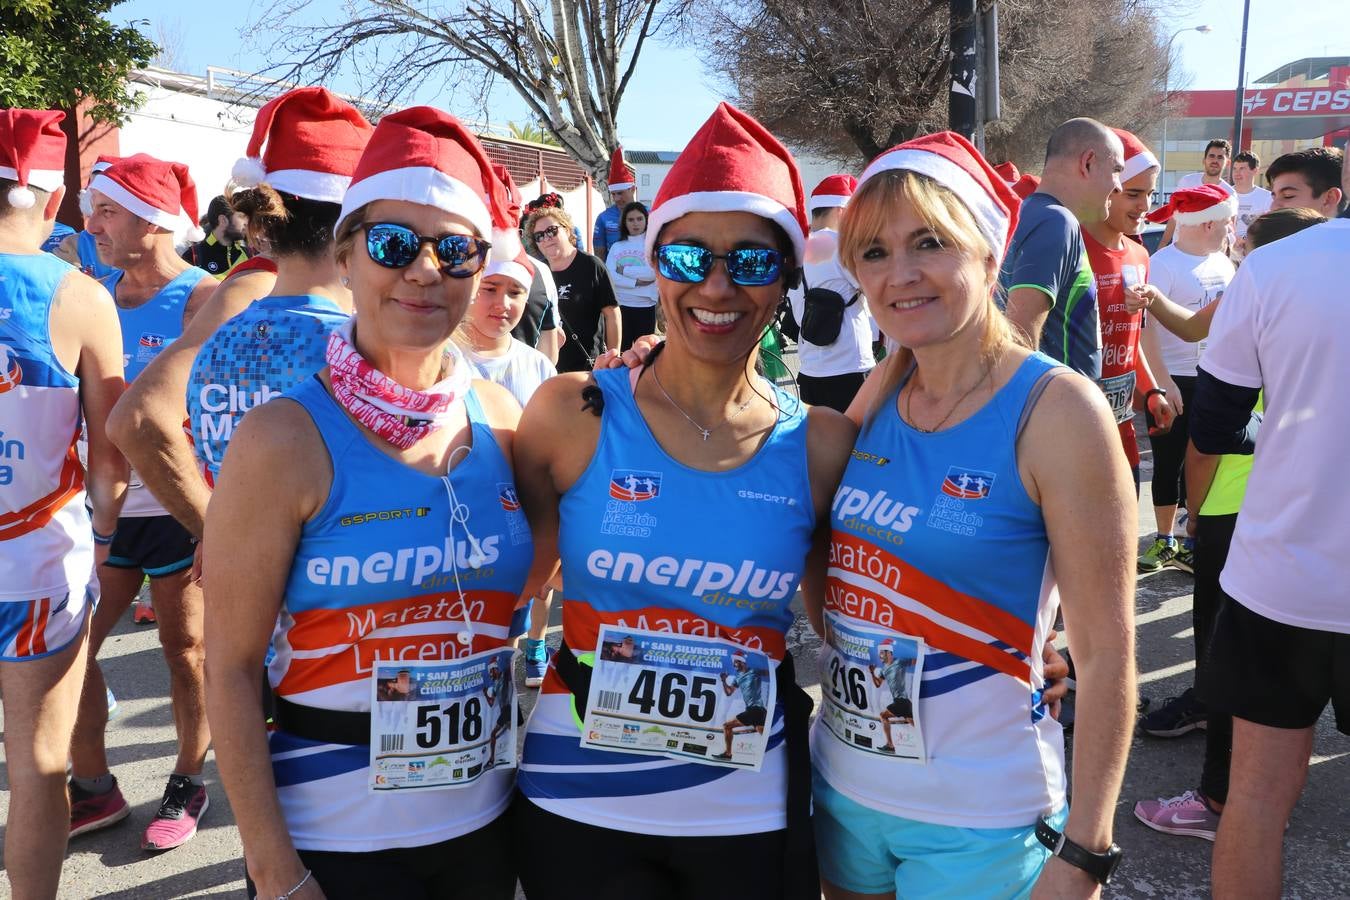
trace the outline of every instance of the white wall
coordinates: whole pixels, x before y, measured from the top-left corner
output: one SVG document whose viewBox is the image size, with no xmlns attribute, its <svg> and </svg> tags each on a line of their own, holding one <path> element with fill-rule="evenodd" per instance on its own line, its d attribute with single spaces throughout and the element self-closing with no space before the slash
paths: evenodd
<svg viewBox="0 0 1350 900">
<path fill-rule="evenodd" d="M 222 193 L 235 161 L 244 155 L 256 113 L 254 108 L 234 106 L 201 96 L 133 82 L 132 90 L 145 96 L 145 102 L 120 129 L 119 142 L 122 156 L 143 152 L 161 159 L 185 163 L 196 183 L 202 214 L 212 197 Z"/>
</svg>

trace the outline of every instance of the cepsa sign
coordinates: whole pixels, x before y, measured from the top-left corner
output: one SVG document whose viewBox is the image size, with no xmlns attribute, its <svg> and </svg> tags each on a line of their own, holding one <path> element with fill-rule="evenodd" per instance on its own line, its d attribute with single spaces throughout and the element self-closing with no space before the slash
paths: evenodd
<svg viewBox="0 0 1350 900">
<path fill-rule="evenodd" d="M 1244 97 L 1244 115 L 1250 117 L 1272 117 L 1341 114 L 1350 112 L 1350 87 L 1332 88 L 1318 88 L 1276 89 L 1248 90 Z M 1232 116 L 1233 102 L 1233 91 L 1188 91 L 1187 115 L 1191 117 Z"/>
</svg>

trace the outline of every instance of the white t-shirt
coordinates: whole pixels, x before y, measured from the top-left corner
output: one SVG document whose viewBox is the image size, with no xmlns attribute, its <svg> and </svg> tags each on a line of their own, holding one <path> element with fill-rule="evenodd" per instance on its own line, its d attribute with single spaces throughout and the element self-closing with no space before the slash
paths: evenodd
<svg viewBox="0 0 1350 900">
<path fill-rule="evenodd" d="M 1313 227 L 1253 251 L 1240 268 L 1212 324 L 1203 368 L 1217 379 L 1234 385 L 1265 390 L 1265 411 L 1246 495 L 1221 581 L 1225 591 L 1248 608 L 1268 618 L 1299 627 L 1350 634 L 1350 480 L 1343 477 L 1346 449 L 1350 442 L 1350 405 L 1344 389 L 1350 382 L 1350 357 L 1344 342 L 1350 331 L 1350 306 L 1346 294 L 1346 266 L 1350 256 L 1350 220 L 1338 219 Z"/>
<path fill-rule="evenodd" d="M 1173 243 L 1161 249 L 1151 258 L 1149 282 L 1175 303 L 1189 310 L 1198 311 L 1221 297 L 1234 274 L 1234 265 L 1221 251 L 1199 256 L 1183 252 Z M 1159 342 L 1164 363 L 1172 376 L 1193 376 L 1209 341 L 1192 343 L 1184 341 L 1164 328 L 1159 328 Z"/>
<path fill-rule="evenodd" d="M 821 346 L 802 340 L 798 343 L 799 373 L 814 377 L 824 377 L 868 371 L 876 364 L 871 345 L 875 328 L 865 298 L 859 295 L 857 301 L 845 309 L 839 335 L 833 345 Z M 835 230 L 821 229 L 812 232 L 807 243 L 804 267 L 804 286 L 813 288 L 818 287 L 835 291 L 847 302 L 859 293 L 859 287 L 839 261 L 837 252 L 838 234 Z M 805 307 L 805 292 L 803 286 L 789 291 L 788 295 L 796 321 L 801 324 Z"/>
<path fill-rule="evenodd" d="M 658 301 L 657 287 L 654 281 L 655 274 L 646 256 L 645 245 L 645 235 L 623 239 L 609 248 L 605 261 L 616 296 L 621 306 L 648 308 L 656 306 Z M 650 283 L 639 286 L 636 281 L 639 277 Z"/>
<path fill-rule="evenodd" d="M 1176 189 L 1192 188 L 1200 186 L 1204 183 L 1204 173 L 1200 172 L 1195 172 L 1181 177 L 1176 184 Z M 1218 183 L 1230 196 L 1236 193 L 1234 186 L 1221 178 Z"/>
<path fill-rule="evenodd" d="M 512 339 L 509 350 L 501 356 L 485 356 L 470 348 L 459 345 L 464 356 L 471 364 L 481 378 L 503 386 L 512 393 L 523 408 L 533 394 L 543 382 L 557 374 L 555 367 L 544 354 L 516 339 Z"/>
<path fill-rule="evenodd" d="M 1236 235 L 1240 238 L 1245 236 L 1249 225 L 1256 218 L 1270 210 L 1272 204 L 1273 196 L 1270 191 L 1259 187 L 1254 188 L 1245 194 L 1237 191 L 1238 212 L 1234 227 Z"/>
</svg>

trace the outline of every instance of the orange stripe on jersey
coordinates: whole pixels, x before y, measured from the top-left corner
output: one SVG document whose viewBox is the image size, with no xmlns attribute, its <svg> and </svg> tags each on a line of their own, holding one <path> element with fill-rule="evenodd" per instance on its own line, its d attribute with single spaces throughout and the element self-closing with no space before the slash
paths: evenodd
<svg viewBox="0 0 1350 900">
<path fill-rule="evenodd" d="M 904 634 L 920 637 L 930 646 L 982 664 L 1030 684 L 1030 663 L 977 639 L 967 636 L 940 625 L 923 615 L 897 606 L 887 599 L 834 577 L 828 577 L 826 584 L 826 608 Z M 873 611 L 876 615 L 868 616 L 857 614 L 863 610 Z"/>
<path fill-rule="evenodd" d="M 442 594 L 425 594 L 357 606 L 334 608 L 315 608 L 290 612 L 295 623 L 287 633 L 288 642 L 294 650 L 314 650 L 352 644 L 379 629 L 438 622 L 456 623 L 464 620 L 464 610 L 460 598 Z M 505 591 L 466 590 L 469 619 L 476 622 L 504 627 L 509 626 L 517 597 Z"/>
<path fill-rule="evenodd" d="M 83 489 L 84 471 L 79 459 L 76 442 L 79 436 L 78 429 L 66 454 L 63 465 L 58 477 L 58 485 L 53 491 L 21 509 L 0 515 L 0 541 L 14 539 L 46 526 L 56 514 Z"/>
<path fill-rule="evenodd" d="M 836 529 L 832 534 L 829 559 L 829 565 L 869 580 L 911 598 L 945 616 L 963 623 L 1030 655 L 1034 631 L 1033 625 L 992 604 L 956 590 L 890 553 L 846 532 Z"/>
<path fill-rule="evenodd" d="M 563 620 L 564 640 L 576 655 L 595 652 L 600 625 L 615 625 L 648 631 L 681 633 L 720 638 L 763 651 L 780 661 L 787 653 L 785 635 L 777 629 L 764 627 L 726 628 L 687 611 L 656 607 L 637 608 L 620 612 L 598 612 L 585 601 L 563 599 Z M 541 689 L 544 693 L 568 693 L 569 689 L 564 685 L 554 669 L 549 668 Z"/>
<path fill-rule="evenodd" d="M 287 696 L 323 688 L 363 681 L 370 676 L 375 666 L 409 662 L 432 662 L 462 658 L 478 652 L 504 646 L 507 640 L 475 633 L 470 644 L 460 644 L 455 633 L 448 632 L 441 634 L 406 635 L 383 638 L 367 638 L 330 654 L 313 658 L 291 658 L 277 691 L 279 695 Z"/>
</svg>

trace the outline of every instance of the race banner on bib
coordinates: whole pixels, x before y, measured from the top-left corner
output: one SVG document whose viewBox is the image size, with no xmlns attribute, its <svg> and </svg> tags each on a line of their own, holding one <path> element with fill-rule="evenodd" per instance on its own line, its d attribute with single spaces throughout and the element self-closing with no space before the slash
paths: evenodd
<svg viewBox="0 0 1350 900">
<path fill-rule="evenodd" d="M 818 715 L 834 736 L 855 751 L 917 763 L 926 762 L 918 702 L 925 650 L 923 639 L 864 626 L 830 611 L 826 613 L 826 636 L 821 649 L 822 707 Z"/>
<path fill-rule="evenodd" d="M 376 665 L 371 677 L 370 791 L 446 789 L 466 787 L 494 768 L 515 768 L 517 757 L 517 698 L 514 688 L 512 662 L 516 651 L 508 647 L 485 651 L 458 660 Z"/>
<path fill-rule="evenodd" d="M 763 762 L 776 699 L 773 665 L 768 655 L 721 639 L 605 626 L 601 626 L 581 737 L 583 746 L 759 771 Z"/>
</svg>

